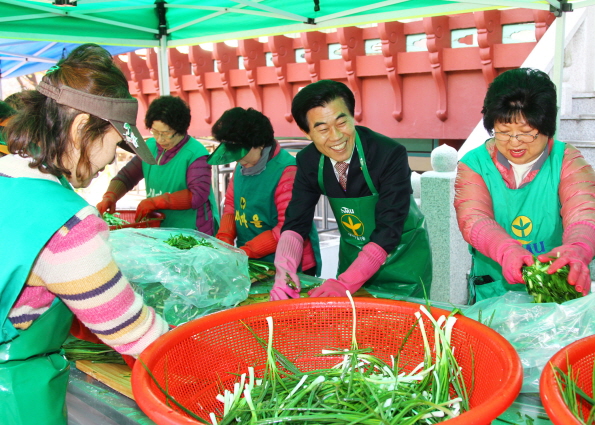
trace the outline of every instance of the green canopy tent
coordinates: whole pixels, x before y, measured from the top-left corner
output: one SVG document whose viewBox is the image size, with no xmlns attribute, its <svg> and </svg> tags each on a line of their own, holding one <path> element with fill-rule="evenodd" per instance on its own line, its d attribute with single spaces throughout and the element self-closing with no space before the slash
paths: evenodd
<svg viewBox="0 0 595 425">
<path fill-rule="evenodd" d="M 288 33 L 294 33 L 370 23 L 461 13 L 507 7 L 511 7 L 553 11 L 563 21 L 565 11 L 595 4 L 595 0 L 388 0 L 381 1 L 367 0 L 123 0 L 104 1 L 94 0 L 0 0 L 0 38 L 83 43 L 90 42 L 106 45 L 153 47 L 159 48 L 159 79 L 161 94 L 169 94 L 169 85 L 166 49 L 172 47 Z M 563 42 L 559 39 L 556 64 L 562 62 Z M 562 39 L 564 26 L 563 22 L 556 27 Z M 561 76 L 553 72 L 555 81 L 561 84 Z M 554 67 L 561 74 L 562 67 L 558 65 Z"/>
</svg>

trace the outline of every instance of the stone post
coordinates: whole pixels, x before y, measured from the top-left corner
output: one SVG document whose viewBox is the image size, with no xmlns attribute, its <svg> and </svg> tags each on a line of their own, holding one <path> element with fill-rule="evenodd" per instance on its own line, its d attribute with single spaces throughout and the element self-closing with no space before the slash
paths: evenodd
<svg viewBox="0 0 595 425">
<path fill-rule="evenodd" d="M 447 145 L 442 145 L 432 151 L 431 156 L 431 164 L 434 171 L 427 171 L 421 175 L 421 209 L 426 219 L 429 234 L 433 265 L 433 275 L 430 300 L 458 304 L 466 304 L 468 299 L 468 291 L 466 277 L 471 265 L 471 258 L 467 244 L 463 239 L 458 227 L 453 203 L 454 199 L 454 183 L 456 175 L 457 157 L 457 150 Z"/>
</svg>

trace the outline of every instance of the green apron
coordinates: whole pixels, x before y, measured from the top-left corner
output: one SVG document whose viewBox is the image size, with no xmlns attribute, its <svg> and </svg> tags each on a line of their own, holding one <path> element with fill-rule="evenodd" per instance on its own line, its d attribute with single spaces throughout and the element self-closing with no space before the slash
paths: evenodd
<svg viewBox="0 0 595 425">
<path fill-rule="evenodd" d="M 424 289 L 429 298 L 432 275 L 431 254 L 428 235 L 425 226 L 425 219 L 411 196 L 409 213 L 405 222 L 400 242 L 388 255 L 386 261 L 365 285 L 366 288 L 394 295 L 424 298 Z M 355 146 L 359 154 L 360 164 L 365 179 L 372 195 L 356 198 L 328 198 L 331 207 L 336 218 L 341 236 L 339 250 L 339 262 L 337 276 L 346 270 L 354 261 L 365 244 L 370 243 L 370 236 L 375 228 L 375 211 L 379 196 L 368 172 L 363 150 L 359 136 L 356 132 Z M 321 155 L 318 174 L 318 182 L 322 192 L 326 195 L 323 179 L 324 155 Z"/>
<path fill-rule="evenodd" d="M 284 170 L 288 167 L 296 164 L 295 158 L 283 149 L 267 163 L 266 167 L 260 174 L 252 176 L 242 176 L 239 163 L 234 174 L 234 200 L 237 237 L 236 243 L 238 247 L 243 246 L 262 232 L 273 229 L 278 224 L 278 215 L 276 205 L 274 201 L 276 188 Z M 318 233 L 314 223 L 308 237 L 311 241 L 316 261 L 316 276 L 320 274 L 322 264 L 320 250 Z M 259 259 L 268 262 L 274 263 L 275 254 L 273 253 Z"/>
<path fill-rule="evenodd" d="M 3 254 L 4 266 L 0 270 L 0 319 L 2 323 L 0 342 L 0 403 L 2 407 L 1 422 L 13 425 L 36 425 L 41 424 L 62 425 L 67 423 L 65 400 L 69 373 L 69 363 L 60 353 L 61 347 L 68 335 L 73 313 L 57 298 L 50 308 L 43 314 L 26 330 L 16 330 L 8 319 L 8 315 L 24 285 L 39 253 L 55 232 L 88 203 L 75 193 L 67 182 L 63 181 L 64 188 L 55 182 L 40 179 L 0 177 L 0 186 L 4 195 L 11 200 L 0 211 L 0 230 L 3 236 L 0 240 L 0 250 Z M 10 226 L 15 220 L 27 219 L 28 226 Z"/>
<path fill-rule="evenodd" d="M 191 136 L 186 143 L 170 161 L 162 165 L 150 165 L 144 162 L 142 164 L 143 174 L 146 182 L 147 198 L 167 193 L 172 193 L 187 189 L 186 177 L 188 166 L 197 159 L 209 154 L 205 147 Z M 166 215 L 160 227 L 196 229 L 197 212 L 196 208 L 186 210 L 159 210 Z M 213 188 L 211 186 L 208 200 L 214 221 L 214 235 L 217 231 L 219 226 L 219 212 L 214 196 Z M 158 149 L 157 144 L 154 138 L 147 139 L 147 144 L 152 153 L 156 158 Z M 208 206 L 206 202 L 203 206 L 205 217 L 208 217 Z"/>
<path fill-rule="evenodd" d="M 545 253 L 562 244 L 563 227 L 560 212 L 561 207 L 558 194 L 561 169 L 565 146 L 562 142 L 555 141 L 551 152 L 534 179 L 530 183 L 519 189 L 508 189 L 484 144 L 468 153 L 460 160 L 475 172 L 482 176 L 493 200 L 494 218 L 510 235 L 536 256 Z M 527 291 L 524 284 L 510 284 L 503 278 L 501 265 L 470 246 L 473 262 L 469 280 L 470 302 L 503 295 L 508 291 Z"/>
</svg>

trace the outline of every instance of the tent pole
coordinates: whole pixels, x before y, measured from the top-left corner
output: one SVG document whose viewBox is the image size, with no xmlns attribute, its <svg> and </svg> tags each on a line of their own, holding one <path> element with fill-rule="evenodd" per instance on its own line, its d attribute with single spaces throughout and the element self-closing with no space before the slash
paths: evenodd
<svg viewBox="0 0 595 425">
<path fill-rule="evenodd" d="M 160 96 L 170 95 L 169 73 L 169 69 L 167 51 L 167 35 L 161 35 L 160 42 L 158 58 L 159 83 L 160 91 Z"/>
<path fill-rule="evenodd" d="M 553 81 L 556 86 L 557 95 L 556 104 L 558 113 L 556 120 L 556 133 L 559 133 L 561 107 L 562 103 L 563 77 L 564 60 L 565 40 L 565 19 L 566 13 L 561 13 L 556 19 L 556 30 L 555 47 L 553 69 Z"/>
</svg>

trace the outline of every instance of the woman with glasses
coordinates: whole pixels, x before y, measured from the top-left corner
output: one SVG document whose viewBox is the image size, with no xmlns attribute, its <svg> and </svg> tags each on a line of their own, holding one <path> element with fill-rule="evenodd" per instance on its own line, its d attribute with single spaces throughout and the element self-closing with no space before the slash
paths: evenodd
<svg viewBox="0 0 595 425">
<path fill-rule="evenodd" d="M 146 164 L 137 155 L 123 167 L 113 179 L 97 208 L 101 214 L 105 212 L 114 213 L 116 208 L 116 202 L 135 186 L 144 178 L 146 184 L 147 198 L 138 204 L 135 220 L 139 221 L 155 210 L 166 214 L 160 227 L 187 228 L 195 229 L 209 235 L 215 235 L 218 213 L 211 184 L 211 167 L 207 162 L 208 152 L 202 144 L 187 134 L 191 118 L 190 109 L 181 98 L 170 96 L 161 96 L 151 103 L 145 116 L 145 124 L 153 136 L 146 142 L 158 162 L 154 165 Z"/>
<path fill-rule="evenodd" d="M 460 161 L 455 184 L 456 194 L 454 204 L 460 229 L 465 240 L 470 244 L 473 260 L 470 281 L 470 302 L 501 295 L 511 290 L 525 291 L 521 267 L 533 264 L 535 256 L 543 262 L 556 258 L 548 269 L 550 274 L 568 264 L 570 268 L 568 280 L 578 292 L 586 294 L 590 291 L 591 281 L 588 266 L 595 252 L 595 173 L 577 149 L 570 145 L 553 139 L 556 128 L 556 87 L 545 72 L 533 69 L 521 68 L 507 71 L 495 78 L 488 88 L 482 111 L 484 127 L 493 135 L 483 145 L 467 153 Z"/>
</svg>

